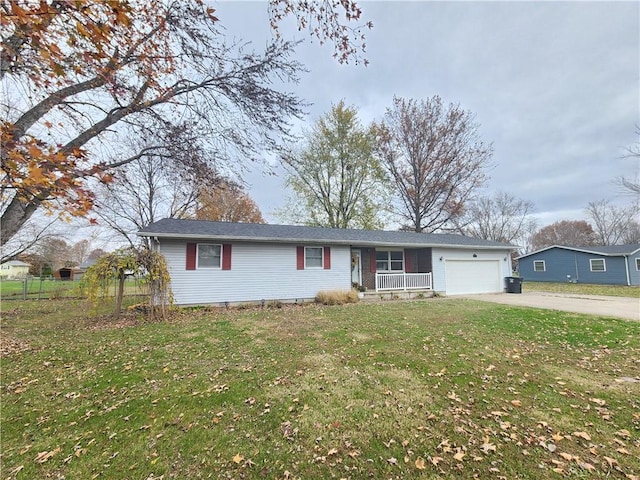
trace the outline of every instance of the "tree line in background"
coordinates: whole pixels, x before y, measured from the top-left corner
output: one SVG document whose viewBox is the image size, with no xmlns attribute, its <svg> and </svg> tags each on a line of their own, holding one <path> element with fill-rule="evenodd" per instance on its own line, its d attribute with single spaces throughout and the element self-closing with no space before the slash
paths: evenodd
<svg viewBox="0 0 640 480">
<path fill-rule="evenodd" d="M 55 242 L 45 233 L 53 219 L 92 215 L 92 221 L 108 227 L 131 246 L 140 243 L 134 232 L 163 217 L 252 222 L 265 222 L 261 213 L 238 179 L 249 163 L 271 155 L 280 160 L 286 171 L 286 183 L 294 194 L 279 215 L 287 222 L 327 227 L 379 229 L 391 224 L 413 232 L 455 232 L 535 249 L 554 243 L 579 245 L 640 242 L 637 203 L 623 208 L 604 200 L 589 203 L 586 211 L 591 223 L 564 221 L 538 229 L 532 215 L 534 204 L 507 192 L 481 196 L 494 147 L 482 141 L 474 114 L 436 96 L 420 100 L 395 97 L 378 122 L 363 126 L 358 117 L 358 109 L 341 101 L 313 124 L 299 144 L 291 132 L 290 119 L 302 118 L 304 101 L 276 87 L 297 81 L 303 66 L 293 59 L 295 44 L 279 39 L 278 22 L 289 15 L 321 41 L 332 41 L 337 61 L 363 61 L 364 31 L 372 24 L 350 27 L 362 17 L 356 2 L 312 2 L 269 1 L 269 12 L 276 39 L 259 52 L 247 45 L 227 39 L 213 10 L 200 0 L 180 1 L 151 0 L 140 4 L 125 0 L 82 2 L 25 1 L 2 2 L 0 20 L 2 39 L 0 78 L 9 95 L 2 103 L 1 193 L 2 260 L 28 250 L 52 267 L 81 263 L 80 243 L 70 247 Z M 618 184 L 637 195 L 637 181 L 621 178 Z M 68 252 L 65 259 L 51 259 L 47 249 Z"/>
</svg>

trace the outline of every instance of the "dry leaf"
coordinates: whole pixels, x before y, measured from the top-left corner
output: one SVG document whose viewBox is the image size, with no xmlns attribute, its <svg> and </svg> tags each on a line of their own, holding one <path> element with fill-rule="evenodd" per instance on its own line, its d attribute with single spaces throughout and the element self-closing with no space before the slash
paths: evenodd
<svg viewBox="0 0 640 480">
<path fill-rule="evenodd" d="M 396 458 L 394 457 L 392 457 L 388 459 L 387 460 L 388 463 L 393 465 L 397 465 L 397 463 L 398 463 Z"/>
<path fill-rule="evenodd" d="M 459 451 L 454 455 L 454 459 L 458 461 L 462 461 L 465 456 L 465 453 L 461 451 Z"/>
<path fill-rule="evenodd" d="M 571 454 L 563 452 L 560 452 L 559 455 L 563 458 L 568 461 L 571 461 L 577 458 L 578 457 L 575 457 Z"/>
<path fill-rule="evenodd" d="M 557 433 L 552 435 L 552 439 L 557 442 L 558 442 L 564 439 L 564 436 L 560 434 Z"/>
<path fill-rule="evenodd" d="M 588 441 L 592 440 L 591 439 L 590 435 L 587 433 L 583 431 L 576 431 L 578 432 L 573 432 L 573 435 L 577 437 L 582 438 Z"/>
<path fill-rule="evenodd" d="M 595 471 L 596 469 L 592 464 L 585 462 L 581 462 L 579 461 L 577 462 L 580 467 L 588 471 Z"/>
<path fill-rule="evenodd" d="M 61 447 L 57 447 L 57 448 L 51 451 L 47 452 L 41 452 L 36 456 L 37 457 L 33 460 L 38 463 L 43 463 L 45 462 L 55 455 L 61 451 Z"/>
<path fill-rule="evenodd" d="M 437 466 L 440 462 L 444 460 L 442 457 L 434 456 L 436 457 L 431 457 L 431 459 L 430 460 L 433 465 Z"/>
<path fill-rule="evenodd" d="M 520 400 L 511 400 L 511 404 L 516 407 L 520 407 L 522 404 Z"/>
<path fill-rule="evenodd" d="M 234 463 L 239 464 L 244 460 L 244 457 L 242 455 L 238 454 L 236 454 L 233 458 Z"/>
<path fill-rule="evenodd" d="M 415 460 L 415 467 L 420 470 L 424 470 L 426 467 L 425 462 L 423 458 L 420 457 Z"/>
</svg>

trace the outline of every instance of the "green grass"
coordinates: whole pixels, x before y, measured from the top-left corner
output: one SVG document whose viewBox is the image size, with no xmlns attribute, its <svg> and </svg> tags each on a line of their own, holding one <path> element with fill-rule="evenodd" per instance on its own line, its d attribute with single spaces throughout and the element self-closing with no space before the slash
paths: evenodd
<svg viewBox="0 0 640 480">
<path fill-rule="evenodd" d="M 3 305 L 2 343 L 9 353 L 2 358 L 2 435 L 1 478 L 291 478 L 311 479 L 330 478 L 604 478 L 637 479 L 640 474 L 640 384 L 631 380 L 640 380 L 640 323 L 453 299 L 440 299 L 340 306 L 289 306 L 274 309 L 184 310 L 165 323 L 149 323 L 131 317 L 114 325 L 106 317 L 87 318 L 86 305 L 79 301 L 16 302 Z"/>
<path fill-rule="evenodd" d="M 640 298 L 640 286 L 606 285 L 571 283 L 533 282 L 527 282 L 526 279 L 523 283 L 523 291 L 535 291 L 557 293 L 582 294 L 612 296 L 620 296 L 625 297 Z"/>
</svg>

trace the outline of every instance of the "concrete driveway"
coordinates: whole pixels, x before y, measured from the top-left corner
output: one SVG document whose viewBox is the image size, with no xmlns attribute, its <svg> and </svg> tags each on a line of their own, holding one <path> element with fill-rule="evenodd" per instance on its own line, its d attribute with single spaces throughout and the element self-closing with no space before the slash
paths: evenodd
<svg viewBox="0 0 640 480">
<path fill-rule="evenodd" d="M 640 321 L 640 298 L 616 297 L 573 294 L 561 294 L 542 292 L 524 292 L 520 294 L 510 294 L 506 293 L 475 295 L 465 295 L 464 298 L 511 305 L 541 308 L 601 316 L 622 318 Z"/>
</svg>

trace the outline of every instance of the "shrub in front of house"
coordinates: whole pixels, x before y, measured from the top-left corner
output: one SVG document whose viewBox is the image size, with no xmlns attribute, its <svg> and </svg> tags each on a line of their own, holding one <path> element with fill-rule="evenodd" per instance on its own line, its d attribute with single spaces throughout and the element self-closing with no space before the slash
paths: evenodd
<svg viewBox="0 0 640 480">
<path fill-rule="evenodd" d="M 358 295 L 358 291 L 354 289 L 349 290 L 341 290 L 321 291 L 317 294 L 315 299 L 317 303 L 320 303 L 326 305 L 340 305 L 348 303 L 355 303 L 359 301 Z"/>
</svg>

